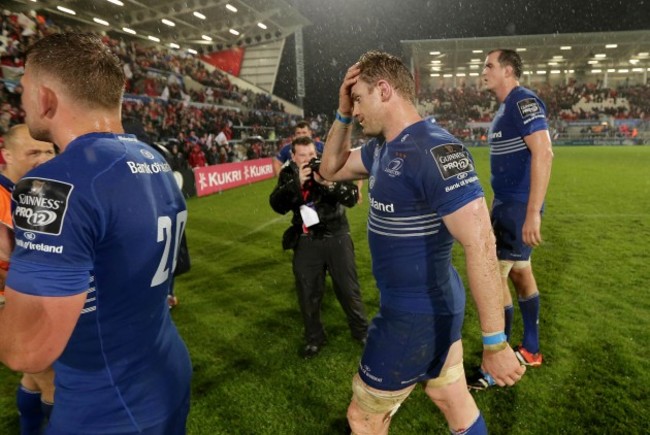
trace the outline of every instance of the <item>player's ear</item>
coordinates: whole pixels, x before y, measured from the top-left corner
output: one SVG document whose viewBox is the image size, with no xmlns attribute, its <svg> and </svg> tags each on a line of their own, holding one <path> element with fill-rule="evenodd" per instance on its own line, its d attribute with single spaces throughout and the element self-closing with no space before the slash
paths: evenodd
<svg viewBox="0 0 650 435">
<path fill-rule="evenodd" d="M 379 80 L 376 85 L 378 91 L 382 102 L 388 101 L 393 92 L 393 90 L 391 86 L 387 81 L 383 80 Z"/>
<path fill-rule="evenodd" d="M 58 98 L 55 92 L 49 87 L 44 85 L 40 85 L 38 90 L 39 106 L 39 113 L 40 117 L 45 118 L 52 119 L 56 113 L 58 105 Z"/>
<path fill-rule="evenodd" d="M 0 153 L 1 153 L 3 158 L 5 161 L 5 162 L 9 163 L 12 158 L 11 155 L 11 151 L 4 147 L 0 149 Z"/>
</svg>

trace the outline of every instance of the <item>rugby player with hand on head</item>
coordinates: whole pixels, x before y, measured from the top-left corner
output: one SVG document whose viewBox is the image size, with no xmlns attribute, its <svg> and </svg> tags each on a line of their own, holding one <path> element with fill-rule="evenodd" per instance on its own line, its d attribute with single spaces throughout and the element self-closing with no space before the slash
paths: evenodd
<svg viewBox="0 0 650 435">
<path fill-rule="evenodd" d="M 354 434 L 384 434 L 388 432 L 391 418 L 417 384 L 423 384 L 426 393 L 444 414 L 452 433 L 483 434 L 487 432 L 486 424 L 467 388 L 464 372 L 461 333 L 464 314 L 465 292 L 459 276 L 451 264 L 452 245 L 456 239 L 464 249 L 471 292 L 477 306 L 484 338 L 483 367 L 501 386 L 514 385 L 525 373 L 505 339 L 498 263 L 487 205 L 469 153 L 460 141 L 430 120 L 422 119 L 415 106 L 415 87 L 413 78 L 405 65 L 396 57 L 383 52 L 368 52 L 347 70 L 339 91 L 339 109 L 327 139 L 320 172 L 328 180 L 349 180 L 369 177 L 369 201 L 368 236 L 374 273 L 380 293 L 380 310 L 371 324 L 358 372 L 353 379 L 353 397 L 348 409 L 348 420 Z M 358 120 L 365 136 L 375 137 L 360 148 L 350 149 L 352 116 Z"/>
</svg>

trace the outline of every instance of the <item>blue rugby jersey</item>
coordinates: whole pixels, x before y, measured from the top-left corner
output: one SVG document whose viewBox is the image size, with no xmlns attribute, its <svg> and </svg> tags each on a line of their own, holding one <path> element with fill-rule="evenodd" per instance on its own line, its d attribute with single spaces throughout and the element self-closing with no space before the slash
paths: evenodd
<svg viewBox="0 0 650 435">
<path fill-rule="evenodd" d="M 471 155 L 460 141 L 431 121 L 423 120 L 406 128 L 391 143 L 373 139 L 362 147 L 361 156 L 363 163 L 370 175 L 368 199 L 370 203 L 368 223 L 368 237 L 373 263 L 373 271 L 380 293 L 381 304 L 409 312 L 443 314 L 459 313 L 464 310 L 465 296 L 463 285 L 451 263 L 453 239 L 442 221 L 442 217 L 455 211 L 475 199 L 484 196 L 478 179 Z"/>
<path fill-rule="evenodd" d="M 166 303 L 179 241 L 187 219 L 186 205 L 169 166 L 160 154 L 131 135 L 93 133 L 76 138 L 62 154 L 30 171 L 16 186 L 13 193 L 16 246 L 6 284 L 18 291 L 39 296 L 67 296 L 86 292 L 86 302 L 74 331 L 62 354 L 55 363 L 56 379 L 55 405 L 50 424 L 63 433 L 87 433 L 134 432 L 161 423 L 177 408 L 189 390 L 191 365 L 188 352 L 171 319 Z"/>
<path fill-rule="evenodd" d="M 504 201 L 528 202 L 530 187 L 531 154 L 523 138 L 539 130 L 548 130 L 545 105 L 533 92 L 523 87 L 515 87 L 508 95 L 500 106 L 490 127 L 488 138 L 490 146 L 491 176 L 491 183 L 496 199 Z"/>
</svg>

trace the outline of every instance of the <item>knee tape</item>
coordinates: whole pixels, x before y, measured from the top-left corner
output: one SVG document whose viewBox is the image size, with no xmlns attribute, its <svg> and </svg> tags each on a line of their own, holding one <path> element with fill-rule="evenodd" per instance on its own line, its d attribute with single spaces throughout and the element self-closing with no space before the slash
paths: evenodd
<svg viewBox="0 0 650 435">
<path fill-rule="evenodd" d="M 528 267 L 530 267 L 531 263 L 530 259 L 523 261 L 515 261 L 512 267 L 513 269 L 518 270 L 524 269 Z"/>
<path fill-rule="evenodd" d="M 499 260 L 500 269 L 501 275 L 502 277 L 507 278 L 509 275 L 510 271 L 513 267 L 515 263 L 514 261 L 506 260 Z"/>
<path fill-rule="evenodd" d="M 408 396 L 411 392 L 414 386 L 410 386 L 405 389 L 397 391 L 386 391 L 374 390 L 370 391 L 369 387 L 365 384 L 358 375 L 354 376 L 352 384 L 353 398 L 362 410 L 369 413 L 378 414 L 383 414 L 390 413 L 391 417 L 397 410 L 401 404 Z"/>
<path fill-rule="evenodd" d="M 452 384 L 460 379 L 465 376 L 464 370 L 463 363 L 462 361 L 457 364 L 442 370 L 440 374 L 437 378 L 431 379 L 426 382 L 426 387 L 436 388 L 440 388 Z"/>
</svg>

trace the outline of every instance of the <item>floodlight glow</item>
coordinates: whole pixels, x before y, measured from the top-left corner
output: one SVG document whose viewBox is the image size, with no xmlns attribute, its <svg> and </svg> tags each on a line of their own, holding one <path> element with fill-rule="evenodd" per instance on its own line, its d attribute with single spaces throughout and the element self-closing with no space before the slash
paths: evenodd
<svg viewBox="0 0 650 435">
<path fill-rule="evenodd" d="M 229 32 L 234 35 L 237 36 L 241 33 L 234 29 L 229 29 Z"/>
<path fill-rule="evenodd" d="M 62 12 L 72 15 L 76 15 L 76 13 L 74 10 L 64 7 L 60 6 L 56 6 L 58 7 L 56 8 Z"/>
<path fill-rule="evenodd" d="M 187 50 L 188 53 L 195 54 L 195 56 L 198 52 L 196 50 L 189 48 Z"/>
<path fill-rule="evenodd" d="M 120 6 L 124 6 L 124 3 L 122 1 L 118 0 L 106 0 L 109 2 L 116 5 Z"/>
<path fill-rule="evenodd" d="M 231 11 L 235 13 L 239 10 L 234 6 L 233 6 L 230 4 L 226 4 L 226 8 Z"/>
<path fill-rule="evenodd" d="M 195 12 L 197 11 L 193 12 L 193 15 L 198 18 L 204 20 L 206 19 L 206 16 L 199 12 Z"/>
<path fill-rule="evenodd" d="M 573 48 L 570 46 L 562 46 L 561 45 L 560 50 L 570 50 Z"/>
<path fill-rule="evenodd" d="M 109 26 L 110 24 L 106 21 L 102 19 L 94 17 L 93 20 L 94 22 L 105 26 Z"/>
<path fill-rule="evenodd" d="M 472 50 L 472 53 L 483 53 L 483 50 Z"/>
<path fill-rule="evenodd" d="M 126 27 L 123 27 L 122 30 L 127 33 L 133 34 L 134 35 L 138 33 L 134 30 Z"/>
<path fill-rule="evenodd" d="M 174 43 L 168 43 L 169 47 L 176 49 L 178 49 L 181 47 L 178 44 Z"/>
<path fill-rule="evenodd" d="M 616 44 L 606 44 L 605 48 L 609 49 L 610 48 L 616 48 L 619 46 Z"/>
<path fill-rule="evenodd" d="M 595 56 L 593 57 L 600 59 L 605 58 L 606 56 L 606 54 L 602 54 L 602 53 L 600 54 L 595 54 Z"/>
<path fill-rule="evenodd" d="M 519 52 L 523 52 L 527 51 L 527 48 L 519 47 L 521 48 L 516 48 L 516 51 Z"/>
<path fill-rule="evenodd" d="M 201 35 L 201 38 L 206 41 L 212 41 L 212 38 L 210 36 L 206 35 Z"/>
<path fill-rule="evenodd" d="M 172 21 L 164 18 L 160 20 L 162 21 L 161 22 L 166 25 L 171 27 L 175 27 L 176 24 Z"/>
<path fill-rule="evenodd" d="M 431 55 L 438 55 L 442 53 L 439 51 L 432 51 L 428 53 Z"/>
<path fill-rule="evenodd" d="M 267 27 L 264 23 L 260 22 L 258 22 L 257 25 L 259 27 L 262 29 L 266 30 L 267 28 Z"/>
<path fill-rule="evenodd" d="M 153 41 L 156 42 L 160 42 L 160 39 L 156 37 L 150 35 L 149 34 L 148 39 Z"/>
</svg>

